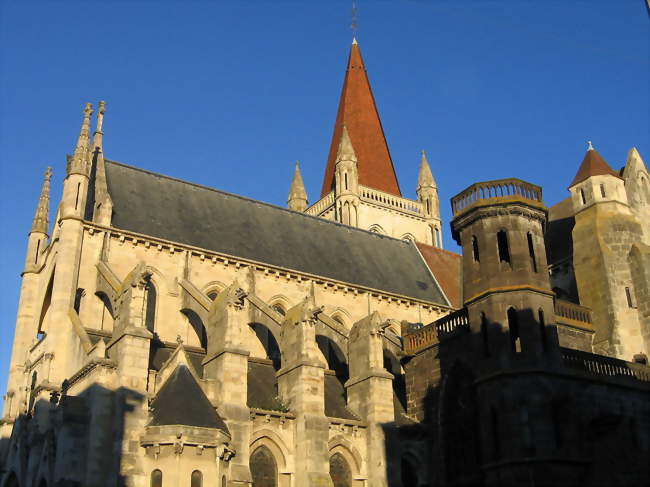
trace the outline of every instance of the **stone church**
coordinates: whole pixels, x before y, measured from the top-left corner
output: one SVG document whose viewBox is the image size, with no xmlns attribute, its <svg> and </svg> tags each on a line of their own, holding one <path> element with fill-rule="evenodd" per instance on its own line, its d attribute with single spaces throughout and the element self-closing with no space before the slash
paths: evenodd
<svg viewBox="0 0 650 487">
<path fill-rule="evenodd" d="M 551 208 L 544 204 L 541 187 L 515 178 L 475 183 L 452 199 L 453 218 L 448 227 L 441 222 L 437 183 L 423 152 L 414 200 L 403 197 L 357 41 L 352 43 L 320 195 L 311 206 L 297 164 L 286 209 L 108 160 L 103 145 L 104 101 L 98 104 L 93 130 L 91 104 L 86 105 L 74 153 L 68 157 L 61 200 L 50 217 L 51 169 L 47 169 L 28 241 L 0 438 L 1 487 L 108 486 L 159 487 L 414 487 L 458 485 L 648 485 L 650 436 L 650 178 L 640 154 L 632 148 L 622 170 L 614 170 L 591 145 L 568 185 L 570 196 Z M 449 231 L 462 248 L 462 256 L 442 249 L 442 232 Z"/>
</svg>

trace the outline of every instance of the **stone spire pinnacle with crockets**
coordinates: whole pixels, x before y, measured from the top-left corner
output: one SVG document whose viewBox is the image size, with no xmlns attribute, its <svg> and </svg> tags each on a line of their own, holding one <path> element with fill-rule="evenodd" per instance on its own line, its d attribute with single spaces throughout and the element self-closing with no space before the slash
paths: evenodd
<svg viewBox="0 0 650 487">
<path fill-rule="evenodd" d="M 69 161 L 67 175 L 76 174 L 88 175 L 89 163 L 89 142 L 90 118 L 93 112 L 91 103 L 85 104 L 83 119 L 80 132 L 72 159 Z"/>
<path fill-rule="evenodd" d="M 293 180 L 291 186 L 288 197 L 288 207 L 293 210 L 303 212 L 308 206 L 307 195 L 301 174 L 298 161 L 296 160 Z"/>
<path fill-rule="evenodd" d="M 39 232 L 47 235 L 49 226 L 49 208 L 50 182 L 53 168 L 49 167 L 45 170 L 44 179 L 40 195 L 38 204 L 31 228 L 31 233 Z"/>
</svg>

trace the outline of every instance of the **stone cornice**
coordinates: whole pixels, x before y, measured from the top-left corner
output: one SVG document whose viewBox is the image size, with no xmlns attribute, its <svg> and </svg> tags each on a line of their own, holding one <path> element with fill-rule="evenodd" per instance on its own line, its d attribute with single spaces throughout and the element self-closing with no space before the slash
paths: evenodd
<svg viewBox="0 0 650 487">
<path fill-rule="evenodd" d="M 232 265 L 237 269 L 244 267 L 251 267 L 268 275 L 273 274 L 278 278 L 283 277 L 288 280 L 307 281 L 312 281 L 317 284 L 339 291 L 348 292 L 355 294 L 367 294 L 380 300 L 405 304 L 422 306 L 426 309 L 436 310 L 442 313 L 455 310 L 447 305 L 418 299 L 381 290 L 352 284 L 324 277 L 234 256 L 184 244 L 178 243 L 133 232 L 104 226 L 84 220 L 84 227 L 91 235 L 97 232 L 110 232 L 112 238 L 116 238 L 120 243 L 124 243 L 127 239 L 132 242 L 134 246 L 142 244 L 147 248 L 153 247 L 160 251 L 165 251 L 171 254 L 178 252 L 188 252 L 202 260 L 210 259 L 214 265 L 218 262 L 226 266 Z"/>
</svg>

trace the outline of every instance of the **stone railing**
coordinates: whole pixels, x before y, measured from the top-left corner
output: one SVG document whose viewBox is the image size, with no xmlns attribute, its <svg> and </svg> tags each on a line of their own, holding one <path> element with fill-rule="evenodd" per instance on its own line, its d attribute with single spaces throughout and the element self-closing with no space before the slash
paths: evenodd
<svg viewBox="0 0 650 487">
<path fill-rule="evenodd" d="M 561 351 L 564 364 L 567 368 L 580 371 L 590 375 L 614 377 L 628 377 L 645 382 L 650 382 L 650 367 L 645 365 L 608 357 L 566 348 L 561 348 Z"/>
<path fill-rule="evenodd" d="M 407 354 L 413 354 L 430 346 L 438 343 L 438 334 L 433 322 L 431 324 L 424 326 L 413 332 L 404 336 L 404 349 Z"/>
<path fill-rule="evenodd" d="M 419 216 L 424 216 L 423 205 L 419 202 L 397 196 L 364 186 L 359 185 L 359 193 L 362 200 L 399 211 Z"/>
<path fill-rule="evenodd" d="M 334 204 L 334 192 L 332 191 L 315 203 L 310 207 L 305 210 L 305 213 L 309 215 L 317 216 L 321 214 L 330 207 Z"/>
<path fill-rule="evenodd" d="M 459 331 L 469 329 L 469 321 L 467 309 L 463 308 L 443 317 L 404 336 L 404 349 L 407 354 L 413 354 L 439 342 L 439 340 L 449 337 Z"/>
<path fill-rule="evenodd" d="M 468 209 L 478 202 L 489 203 L 497 203 L 501 201 L 514 201 L 519 200 L 535 202 L 538 206 L 542 204 L 542 188 L 536 185 L 514 178 L 475 183 L 451 199 L 451 203 L 454 216 Z"/>
<path fill-rule="evenodd" d="M 590 308 L 582 306 L 566 301 L 560 300 L 555 300 L 555 315 L 557 324 L 573 326 L 593 330 L 593 326 L 591 316 L 591 312 Z"/>
<path fill-rule="evenodd" d="M 466 307 L 461 309 L 456 311 L 439 319 L 433 323 L 437 328 L 439 337 L 442 338 L 461 329 L 469 329 L 469 319 Z"/>
</svg>

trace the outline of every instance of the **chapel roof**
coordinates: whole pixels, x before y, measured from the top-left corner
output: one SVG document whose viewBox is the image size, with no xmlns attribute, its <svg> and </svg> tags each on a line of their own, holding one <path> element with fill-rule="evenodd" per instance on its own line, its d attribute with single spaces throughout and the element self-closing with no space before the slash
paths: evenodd
<svg viewBox="0 0 650 487">
<path fill-rule="evenodd" d="M 351 47 L 330 148 L 322 189 L 321 198 L 329 193 L 334 185 L 334 176 L 337 153 L 345 125 L 357 158 L 359 184 L 395 195 L 401 196 L 400 190 L 381 122 L 359 47 L 355 40 Z"/>
<path fill-rule="evenodd" d="M 620 177 L 618 173 L 612 169 L 597 151 L 590 146 L 572 182 L 569 186 L 569 188 L 579 183 L 592 176 L 601 175 L 612 175 L 618 177 Z"/>
<path fill-rule="evenodd" d="M 107 160 L 106 171 L 108 186 L 113 203 L 112 227 L 117 228 L 271 265 L 364 287 L 444 305 L 448 304 L 415 246 L 411 243 L 333 222 L 265 203 L 194 184 Z"/>
<path fill-rule="evenodd" d="M 185 365 L 179 365 L 163 385 L 151 404 L 152 414 L 151 426 L 176 425 L 183 425 L 219 429 L 228 433 L 228 428 L 208 399 L 201 388 Z"/>
<path fill-rule="evenodd" d="M 430 269 L 435 270 L 435 276 L 445 294 L 454 308 L 458 308 L 462 307 L 461 291 L 461 255 L 423 243 L 417 242 L 417 246 Z"/>
</svg>

